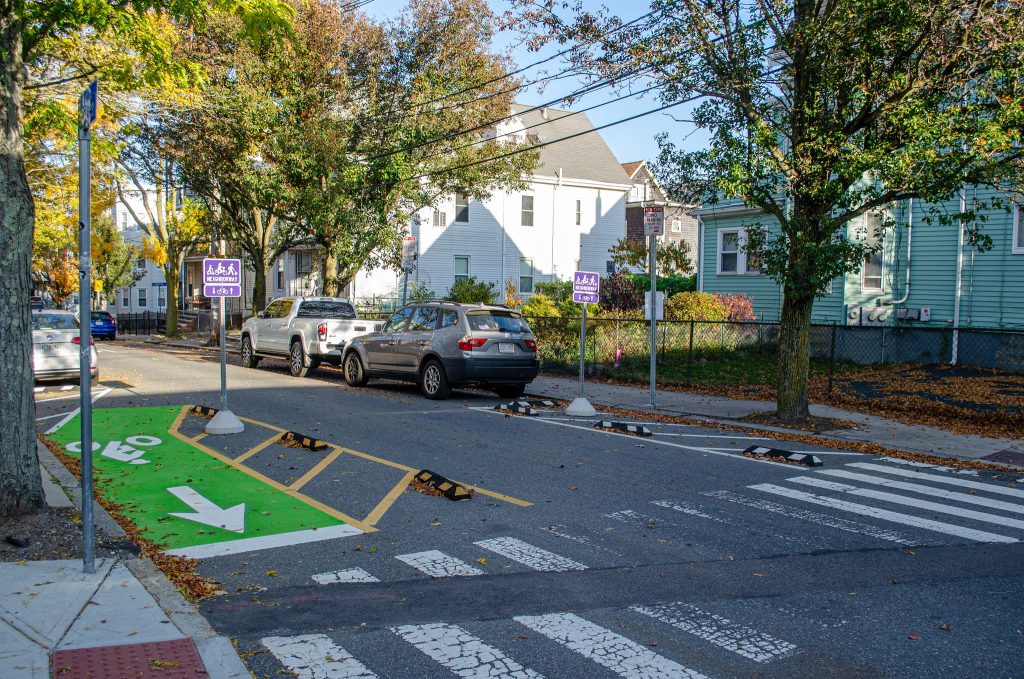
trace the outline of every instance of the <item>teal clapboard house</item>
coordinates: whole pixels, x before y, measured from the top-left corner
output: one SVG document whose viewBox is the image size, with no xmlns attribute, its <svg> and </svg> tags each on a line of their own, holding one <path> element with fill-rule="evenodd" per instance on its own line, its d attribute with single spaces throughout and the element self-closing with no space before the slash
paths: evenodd
<svg viewBox="0 0 1024 679">
<path fill-rule="evenodd" d="M 936 209 L 950 215 L 960 213 L 962 199 L 970 210 L 974 200 L 983 201 L 991 197 L 993 189 L 971 188 L 942 204 L 923 204 L 919 201 L 901 201 L 886 211 L 896 224 L 885 232 L 881 252 L 865 259 L 858 271 L 832 281 L 829 289 L 814 305 L 813 322 L 850 326 L 1024 330 L 1024 221 L 1019 193 L 1013 206 L 979 211 L 977 221 L 981 231 L 992 239 L 992 248 L 981 253 L 969 242 L 970 224 L 942 224 L 926 218 Z M 778 284 L 759 272 L 756 259 L 744 251 L 747 228 L 756 223 L 777 231 L 777 221 L 761 212 L 734 202 L 721 203 L 695 211 L 701 222 L 698 289 L 713 293 L 745 293 L 751 297 L 758 320 L 777 321 L 783 299 Z M 872 239 L 880 216 L 871 213 L 849 224 L 847 238 Z"/>
</svg>

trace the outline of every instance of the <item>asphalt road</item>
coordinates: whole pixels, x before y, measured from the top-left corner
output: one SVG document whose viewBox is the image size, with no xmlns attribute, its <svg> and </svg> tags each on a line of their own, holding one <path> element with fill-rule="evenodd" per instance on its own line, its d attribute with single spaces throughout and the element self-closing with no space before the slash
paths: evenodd
<svg viewBox="0 0 1024 679">
<path fill-rule="evenodd" d="M 249 419 L 245 434 L 197 439 L 198 443 L 343 515 L 367 533 L 204 558 L 199 570 L 223 584 L 226 594 L 204 601 L 202 611 L 219 631 L 237 639 L 239 652 L 255 675 L 273 677 L 288 669 L 301 677 L 917 677 L 1020 676 L 1024 671 L 1024 474 L 970 473 L 793 444 L 776 447 L 813 451 L 825 462 L 817 469 L 754 460 L 738 455 L 747 445 L 772 443 L 710 428 L 650 424 L 652 438 L 610 434 L 551 410 L 533 418 L 505 416 L 490 409 L 502 401 L 485 392 L 463 391 L 444 403 L 424 400 L 414 387 L 388 383 L 350 390 L 332 368 L 305 379 L 291 378 L 282 362 L 265 361 L 257 371 L 228 366 L 229 406 Z M 211 354 L 132 347 L 119 342 L 99 344 L 102 381 L 94 391 L 95 408 L 196 404 L 218 406 L 219 369 Z M 477 488 L 472 500 L 456 502 L 404 488 L 411 470 L 426 469 Z M 40 432 L 58 425 L 76 406 L 76 388 L 49 385 L 37 395 Z M 319 453 L 272 443 L 278 427 L 321 439 L 332 446 Z M 200 436 L 205 420 L 189 416 L 180 428 L 187 437 Z"/>
</svg>

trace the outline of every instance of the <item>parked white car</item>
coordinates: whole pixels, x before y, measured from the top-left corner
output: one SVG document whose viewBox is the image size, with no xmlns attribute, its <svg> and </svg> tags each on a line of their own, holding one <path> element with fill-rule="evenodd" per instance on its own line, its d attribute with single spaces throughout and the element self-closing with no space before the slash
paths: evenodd
<svg viewBox="0 0 1024 679">
<path fill-rule="evenodd" d="M 241 363 L 243 367 L 254 368 L 262 357 L 287 357 L 291 374 L 298 377 L 303 377 L 324 362 L 340 367 L 344 348 L 351 339 L 379 329 L 380 322 L 359 319 L 354 306 L 349 300 L 329 297 L 287 297 L 274 300 L 258 316 L 245 320 L 241 333 Z"/>
<path fill-rule="evenodd" d="M 33 369 L 36 380 L 49 379 L 74 379 L 80 377 L 80 341 L 78 320 L 72 312 L 56 310 L 33 311 L 31 317 L 33 345 Z M 98 379 L 98 359 L 96 349 L 94 345 L 90 348 L 91 366 L 91 376 Z"/>
</svg>

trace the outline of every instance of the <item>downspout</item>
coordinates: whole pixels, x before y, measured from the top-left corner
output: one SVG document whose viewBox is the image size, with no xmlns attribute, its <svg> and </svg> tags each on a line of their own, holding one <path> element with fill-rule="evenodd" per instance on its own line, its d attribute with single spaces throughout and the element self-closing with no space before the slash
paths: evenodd
<svg viewBox="0 0 1024 679">
<path fill-rule="evenodd" d="M 891 301 L 893 306 L 905 303 L 909 297 L 911 281 L 911 257 L 912 235 L 913 203 L 913 199 L 908 199 L 908 214 L 906 227 L 907 237 L 907 251 L 905 281 L 905 287 L 903 295 L 900 299 Z"/>
<path fill-rule="evenodd" d="M 951 357 L 950 365 L 957 365 L 958 359 L 958 348 L 962 291 L 963 257 L 964 235 L 965 226 L 963 217 L 961 216 L 959 223 L 958 244 L 956 278 L 953 320 L 953 331 Z M 961 215 L 966 212 L 966 184 L 961 189 L 960 209 Z"/>
<path fill-rule="evenodd" d="M 504 290 L 505 282 L 504 274 L 505 270 L 505 241 L 507 236 L 506 225 L 508 223 L 507 206 L 507 195 L 503 197 L 503 212 L 504 218 L 499 226 L 499 232 L 501 237 L 500 256 L 500 271 L 499 288 L 501 291 L 502 301 L 507 302 Z"/>
</svg>

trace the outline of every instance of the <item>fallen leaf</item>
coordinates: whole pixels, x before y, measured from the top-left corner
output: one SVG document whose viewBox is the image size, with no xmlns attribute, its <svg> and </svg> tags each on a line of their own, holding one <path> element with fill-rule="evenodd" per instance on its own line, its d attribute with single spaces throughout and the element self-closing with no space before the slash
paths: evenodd
<svg viewBox="0 0 1024 679">
<path fill-rule="evenodd" d="M 656 642 L 652 640 L 649 640 L 644 642 L 644 646 L 649 647 L 653 647 L 657 646 L 657 642 Z"/>
<path fill-rule="evenodd" d="M 908 635 L 908 639 L 915 641 L 917 641 L 919 637 L 918 636 L 915 632 L 912 632 Z"/>
<path fill-rule="evenodd" d="M 274 570 L 268 570 L 267 572 L 266 570 L 266 575 L 272 577 L 277 576 L 278 571 Z"/>
<path fill-rule="evenodd" d="M 442 522 L 435 518 L 429 525 L 432 527 L 437 527 L 442 526 Z"/>
<path fill-rule="evenodd" d="M 892 578 L 889 582 L 889 583 L 894 585 L 899 584 L 898 580 L 896 578 Z"/>
<path fill-rule="evenodd" d="M 514 638 L 525 639 L 529 638 L 528 635 L 524 634 L 516 634 L 515 633 Z"/>
<path fill-rule="evenodd" d="M 476 562 L 482 565 L 486 565 L 487 561 L 486 557 L 480 557 L 476 559 Z"/>
<path fill-rule="evenodd" d="M 915 551 L 911 550 L 907 550 L 907 554 L 910 556 L 915 556 L 917 555 Z"/>
<path fill-rule="evenodd" d="M 942 624 L 939 629 L 943 631 L 951 631 L 951 627 L 947 624 Z"/>
<path fill-rule="evenodd" d="M 765 574 L 764 573 L 756 572 L 752 575 L 759 577 L 764 577 Z"/>
</svg>

